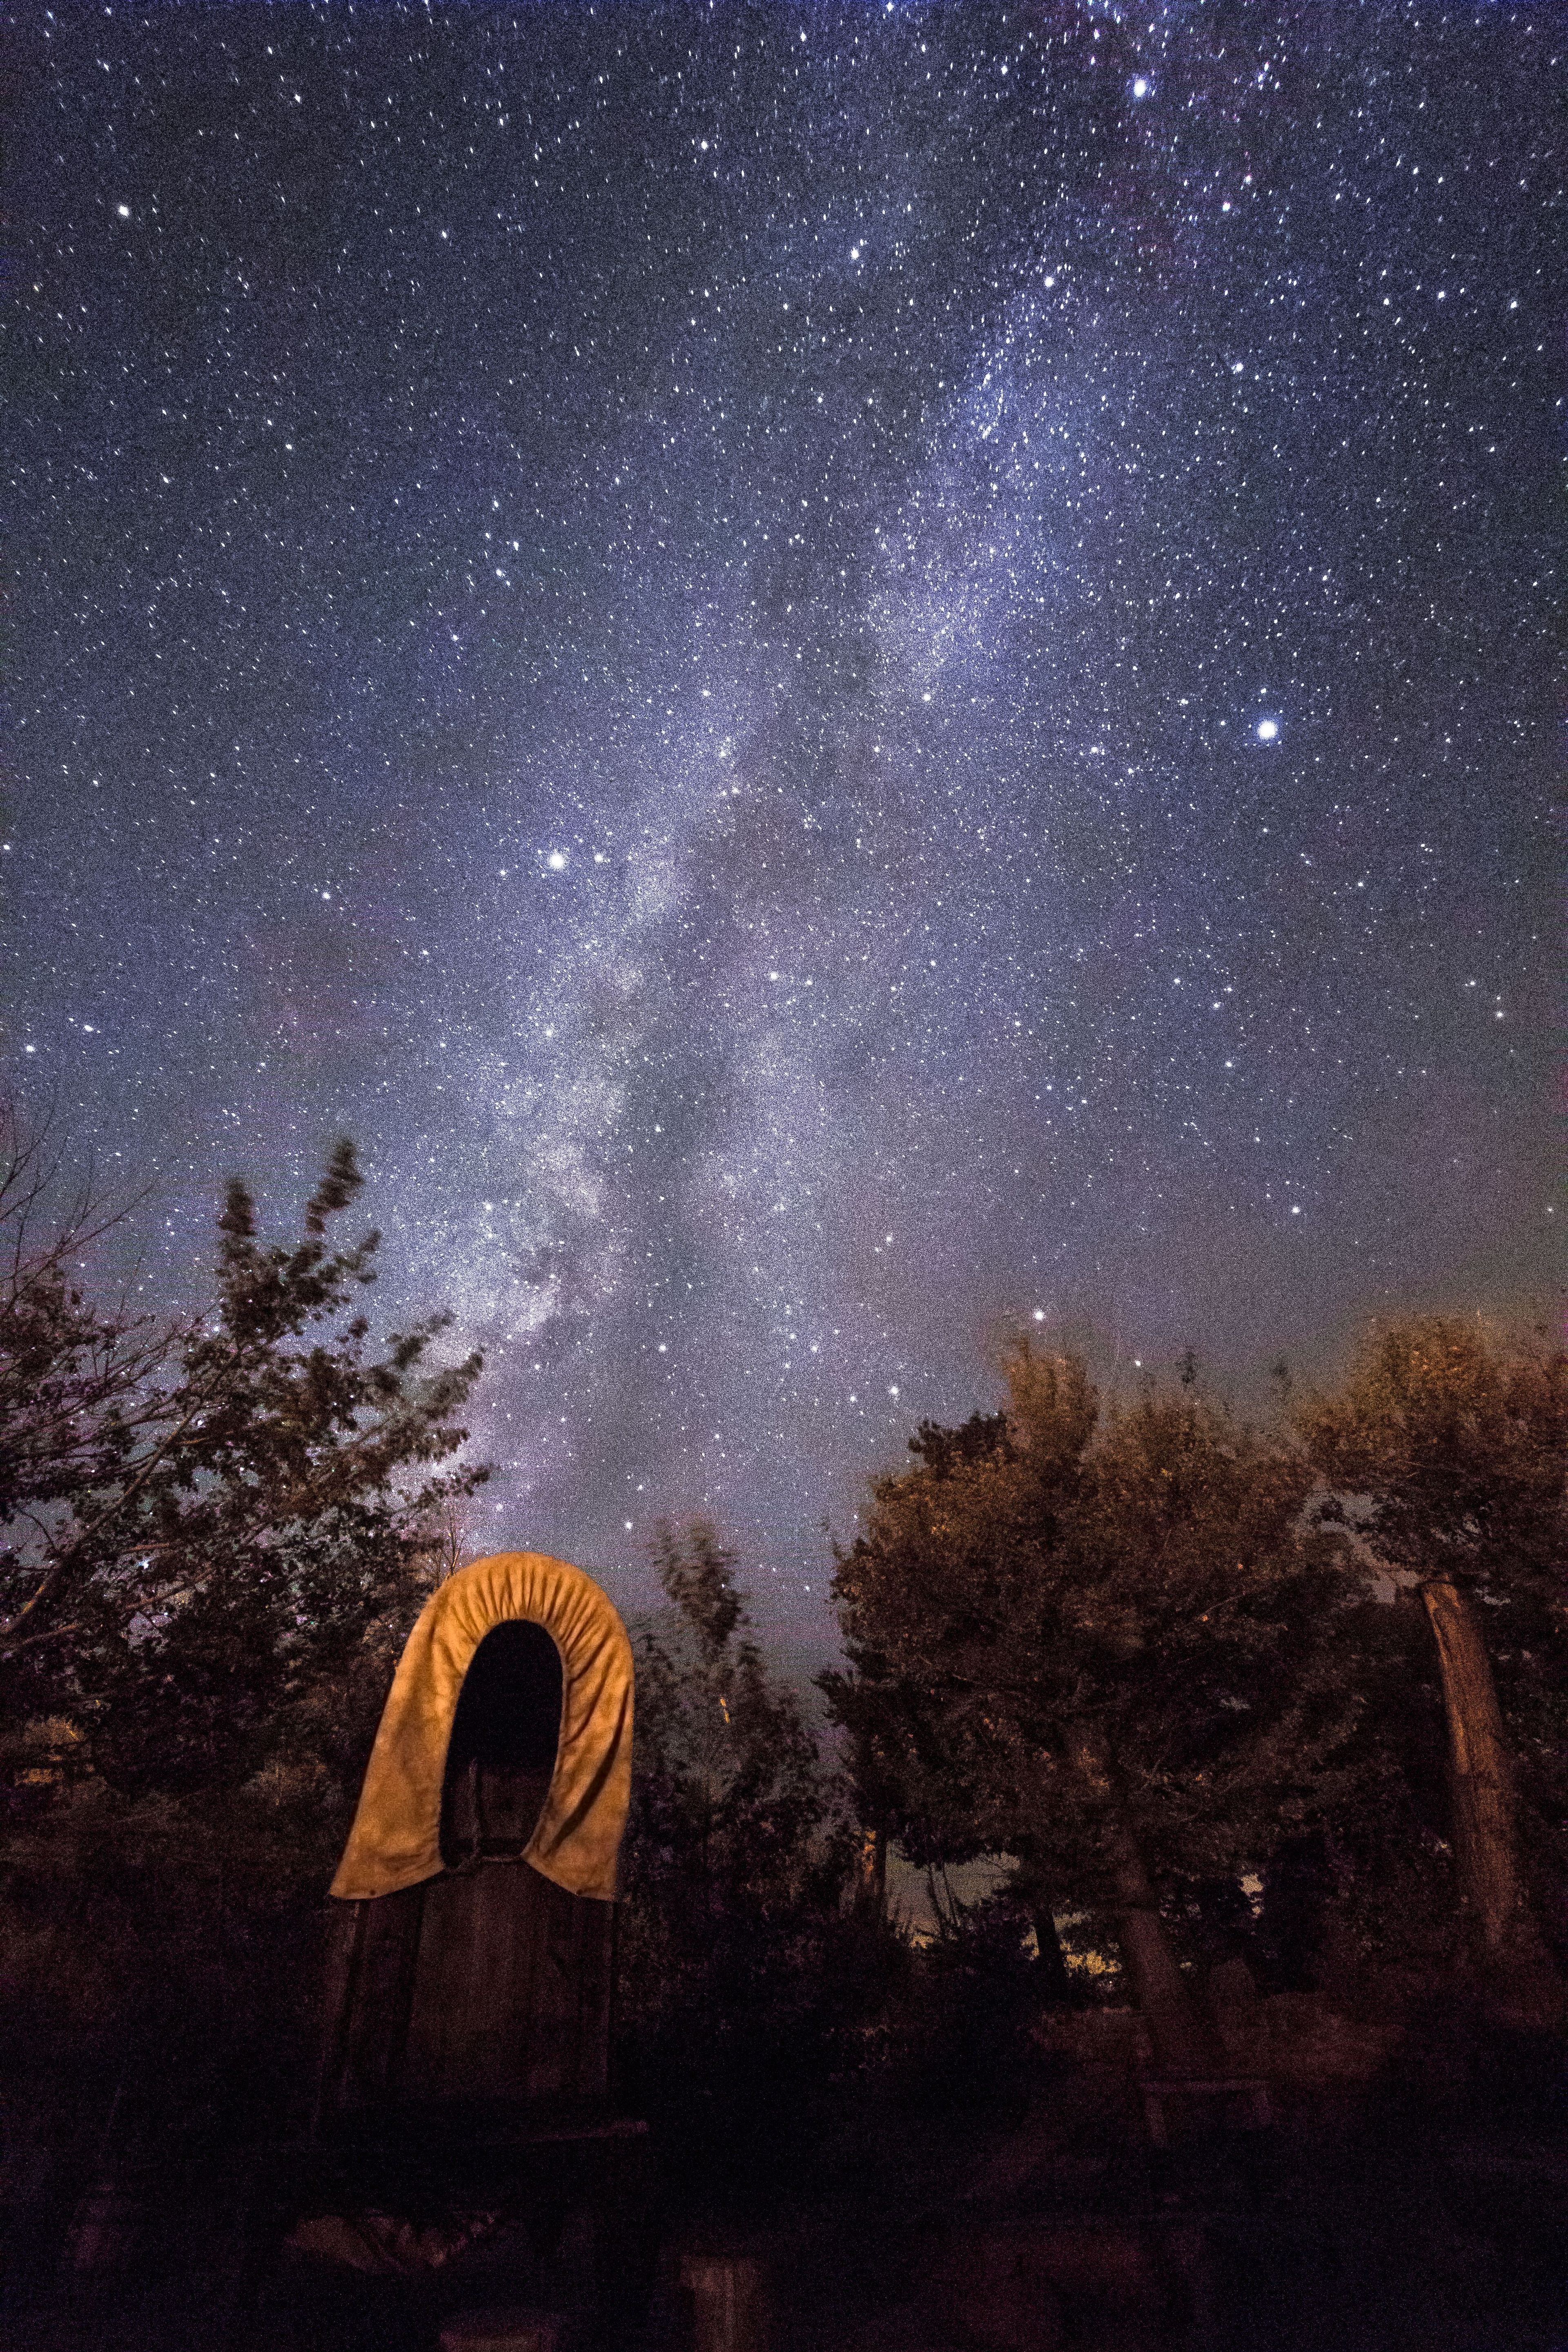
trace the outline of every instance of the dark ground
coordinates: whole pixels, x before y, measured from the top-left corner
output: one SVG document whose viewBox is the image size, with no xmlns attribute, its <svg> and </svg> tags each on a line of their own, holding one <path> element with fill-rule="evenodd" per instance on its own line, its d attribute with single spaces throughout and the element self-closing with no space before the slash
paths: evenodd
<svg viewBox="0 0 1568 2352">
<path fill-rule="evenodd" d="M 1568 2346 L 1568 2145 L 1559 2055 L 1518 2053 L 1463 2085 L 1388 2084 L 1355 2105 L 1307 2104 L 1265 2130 L 1187 2131 L 1168 2152 L 1152 2149 L 1116 2101 L 1065 2069 L 1042 2074 L 1022 2124 L 1006 2130 L 974 2114 L 868 2110 L 820 2162 L 781 2143 L 778 2163 L 713 2164 L 701 2182 L 667 2147 L 647 2176 L 651 2289 L 641 2315 L 587 2323 L 594 2294 L 637 2265 L 622 2208 L 595 2246 L 580 2204 L 542 2269 L 520 2231 L 502 2230 L 426 2282 L 373 2278 L 280 2254 L 279 2238 L 300 2159 L 277 2151 L 121 2173 L 100 2222 L 123 2233 L 121 2266 L 73 2274 L 68 2252 L 83 2224 L 62 2183 L 9 2216 L 3 2352 L 431 2352 L 443 2312 L 519 2302 L 576 2312 L 584 2352 L 689 2352 L 693 2319 L 680 2284 L 681 2254 L 695 2250 L 748 2254 L 763 2263 L 772 2310 L 772 2352 L 1563 2352 Z"/>
</svg>

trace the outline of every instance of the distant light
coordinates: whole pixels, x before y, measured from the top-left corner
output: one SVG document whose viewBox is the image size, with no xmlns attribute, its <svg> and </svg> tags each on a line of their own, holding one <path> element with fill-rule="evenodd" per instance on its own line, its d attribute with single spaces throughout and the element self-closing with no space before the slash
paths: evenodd
<svg viewBox="0 0 1568 2352">
<path fill-rule="evenodd" d="M 1037 1322 L 1042 1322 L 1045 1318 L 1045 1310 L 1037 1308 L 1033 1311 L 1033 1319 Z"/>
<path fill-rule="evenodd" d="M 1279 732 L 1279 724 L 1276 719 L 1265 717 L 1257 722 L 1255 732 L 1258 740 L 1262 742 L 1271 742 L 1277 740 Z"/>
<path fill-rule="evenodd" d="M 564 870 L 568 862 L 567 854 L 563 851 L 557 849 L 550 852 L 547 856 L 546 863 L 549 869 L 557 872 Z"/>
<path fill-rule="evenodd" d="M 1149 94 L 1150 84 L 1146 77 L 1139 76 L 1131 82 L 1131 93 L 1134 100 L 1141 100 Z"/>
<path fill-rule="evenodd" d="M 117 214 L 120 218 L 128 220 L 131 216 L 131 207 L 127 205 L 122 203 L 116 205 Z"/>
</svg>

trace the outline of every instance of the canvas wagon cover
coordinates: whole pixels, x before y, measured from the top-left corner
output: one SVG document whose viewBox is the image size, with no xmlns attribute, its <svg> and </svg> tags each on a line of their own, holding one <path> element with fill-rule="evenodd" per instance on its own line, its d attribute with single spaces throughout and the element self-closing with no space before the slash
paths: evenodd
<svg viewBox="0 0 1568 2352">
<path fill-rule="evenodd" d="M 563 1714 L 556 1764 L 546 1798 L 523 1858 L 542 1875 L 573 1895 L 614 1900 L 617 1855 L 629 1797 L 635 1678 L 629 1642 L 617 1612 L 600 1587 L 582 1570 L 562 1560 L 533 1553 L 503 1553 L 478 1560 L 447 1579 L 427 1602 L 405 1647 L 377 1732 L 353 1823 L 331 1893 L 345 1901 L 385 1895 L 431 1877 L 443 1870 L 439 1842 L 443 1784 L 449 1738 L 465 1675 L 484 1636 L 506 1620 L 531 1620 L 548 1631 L 561 1654 L 563 1682 Z"/>
</svg>

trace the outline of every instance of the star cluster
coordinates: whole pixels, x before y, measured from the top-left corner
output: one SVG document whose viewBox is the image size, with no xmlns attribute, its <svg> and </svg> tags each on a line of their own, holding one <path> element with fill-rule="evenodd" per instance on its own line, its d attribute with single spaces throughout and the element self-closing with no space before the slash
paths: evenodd
<svg viewBox="0 0 1568 2352">
<path fill-rule="evenodd" d="M 59 1104 L 107 1168 L 158 1180 L 143 1279 L 172 1296 L 203 1251 L 220 1176 L 243 1169 L 281 1217 L 345 1128 L 367 1159 L 393 1312 L 443 1301 L 490 1356 L 475 1440 L 501 1465 L 479 1536 L 626 1565 L 659 1511 L 717 1512 L 780 1622 L 820 1605 L 826 1545 L 914 1423 L 988 1399 L 984 1358 L 1008 1328 L 1093 1329 L 1112 1370 L 1196 1349 L 1244 1388 L 1283 1347 L 1306 1360 L 1390 1302 L 1518 1300 L 1547 1279 L 1547 637 L 1561 417 L 1563 17 L 1548 6 L 948 0 L 948 5 L 354 7 L 58 7 L 18 30 L 9 504 L 16 569 L 6 847 L 7 1063 L 26 1098 Z"/>
</svg>

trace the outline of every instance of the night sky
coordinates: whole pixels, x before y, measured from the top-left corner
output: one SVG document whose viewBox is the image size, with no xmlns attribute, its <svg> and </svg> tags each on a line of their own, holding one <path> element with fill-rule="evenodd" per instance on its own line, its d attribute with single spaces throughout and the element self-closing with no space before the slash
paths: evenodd
<svg viewBox="0 0 1568 2352">
<path fill-rule="evenodd" d="M 490 1358 L 474 1428 L 501 1471 L 472 1515 L 475 1538 L 629 1570 L 659 1512 L 715 1512 L 771 1626 L 820 1625 L 827 1547 L 918 1420 L 989 1406 L 1007 1333 L 1085 1334 L 1112 1378 L 1197 1350 L 1218 1388 L 1260 1394 L 1272 1359 L 1327 1366 L 1360 1318 L 1402 1305 L 1516 1306 L 1551 1282 L 1553 877 L 1544 816 L 1557 746 L 1549 665 L 1568 248 L 1560 104 L 1568 13 L 1550 6 L 1252 4 L 535 5 L 29 7 L 10 17 L 8 537 L 13 552 L 4 905 L 5 1076 L 128 1186 L 156 1184 L 135 1225 L 149 1297 L 189 1297 L 226 1172 L 247 1172 L 281 1226 L 342 1129 L 362 1147 L 390 1317 L 444 1303 Z"/>
</svg>

